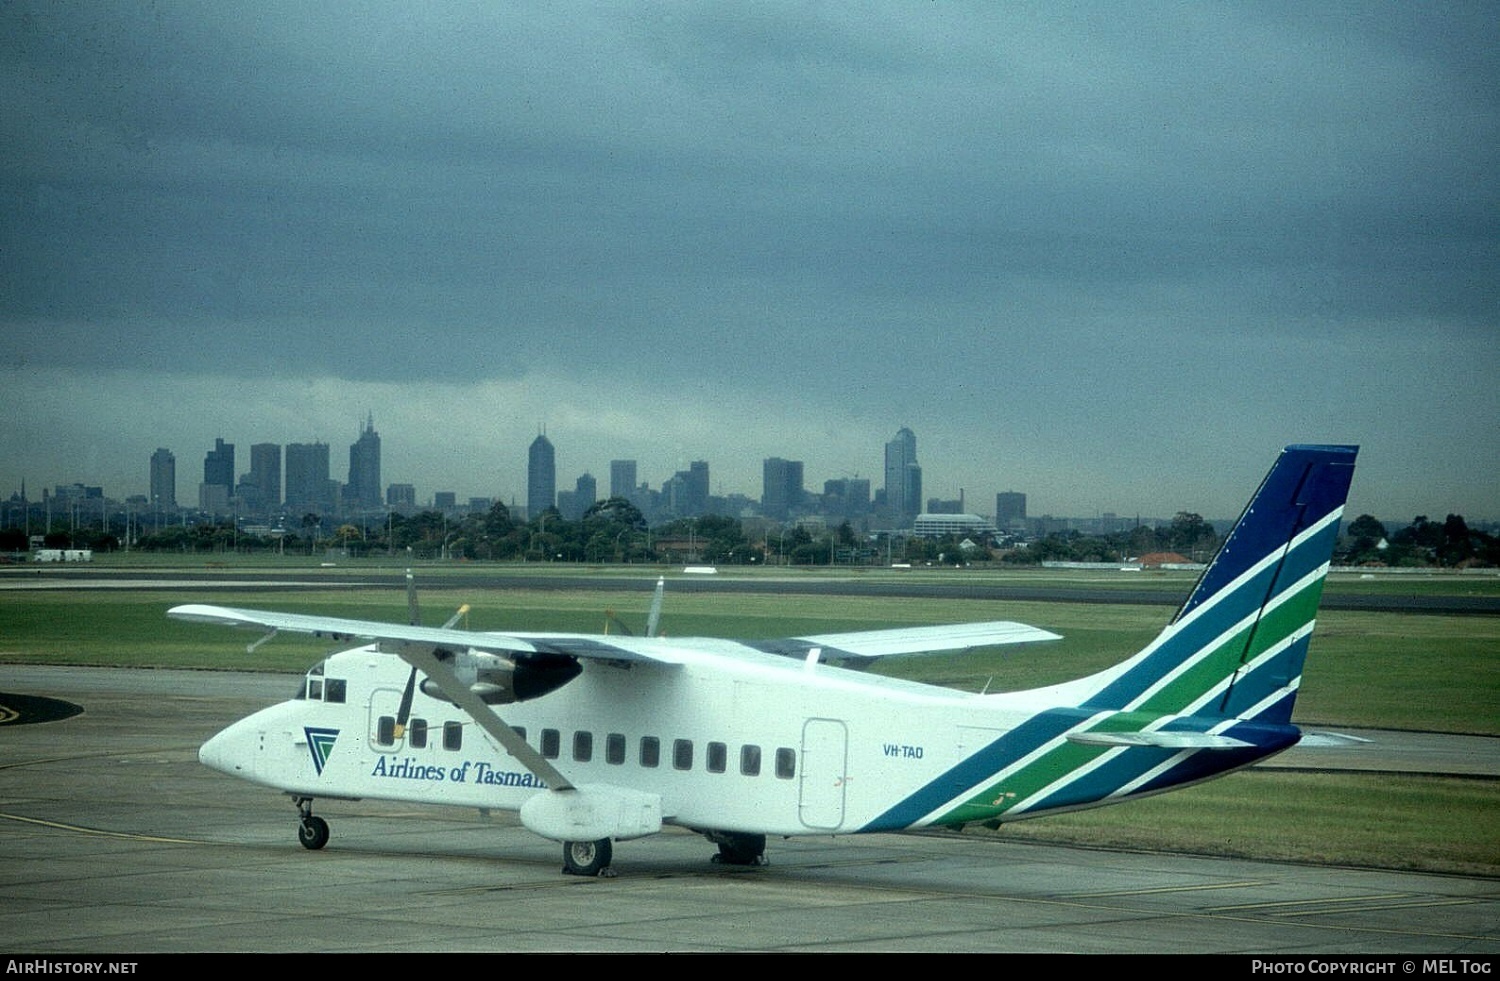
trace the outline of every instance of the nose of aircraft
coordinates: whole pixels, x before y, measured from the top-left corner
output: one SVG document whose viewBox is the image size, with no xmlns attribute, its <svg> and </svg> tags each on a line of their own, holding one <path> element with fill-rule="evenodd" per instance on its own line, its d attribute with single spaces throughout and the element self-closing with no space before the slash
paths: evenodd
<svg viewBox="0 0 1500 981">
<path fill-rule="evenodd" d="M 244 751 L 241 726 L 236 724 L 216 734 L 201 746 L 198 755 L 200 763 L 218 771 L 234 775 L 244 775 L 250 762 L 248 756 Z"/>
</svg>

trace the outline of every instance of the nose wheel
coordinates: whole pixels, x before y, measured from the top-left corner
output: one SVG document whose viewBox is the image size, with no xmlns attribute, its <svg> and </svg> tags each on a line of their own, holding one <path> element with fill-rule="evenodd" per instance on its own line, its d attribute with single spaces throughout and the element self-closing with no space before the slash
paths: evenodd
<svg viewBox="0 0 1500 981">
<path fill-rule="evenodd" d="M 308 850 L 321 850 L 327 843 L 331 834 L 328 823 L 322 818 L 311 813 L 312 798 L 294 798 L 295 803 L 299 810 L 300 818 L 297 835 L 299 843 Z"/>
</svg>

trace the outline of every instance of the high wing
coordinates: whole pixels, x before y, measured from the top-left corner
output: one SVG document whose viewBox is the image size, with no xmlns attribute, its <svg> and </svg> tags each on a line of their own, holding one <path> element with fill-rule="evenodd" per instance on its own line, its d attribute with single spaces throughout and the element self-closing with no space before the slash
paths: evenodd
<svg viewBox="0 0 1500 981">
<path fill-rule="evenodd" d="M 979 623 L 914 627 L 827 634 L 772 641 L 750 642 L 759 650 L 789 657 L 806 658 L 814 649 L 821 650 L 821 661 L 854 668 L 866 667 L 881 657 L 961 651 L 977 648 L 1062 639 L 1060 635 L 1016 622 L 994 621 Z"/>
<path fill-rule="evenodd" d="M 416 626 L 382 622 L 232 608 L 200 604 L 186 604 L 169 609 L 168 615 L 179 620 L 242 627 L 261 627 L 273 632 L 282 630 L 330 637 L 337 640 L 350 639 L 427 646 L 433 648 L 475 649 L 513 653 L 564 654 L 580 658 L 616 662 L 646 662 L 668 665 L 676 663 L 661 653 L 645 653 L 613 644 L 608 637 L 584 635 L 518 635 Z"/>
<path fill-rule="evenodd" d="M 652 663 L 665 666 L 677 666 L 670 649 L 675 645 L 692 647 L 691 638 L 643 643 L 597 635 L 571 634 L 506 634 L 232 608 L 200 604 L 188 604 L 172 608 L 167 615 L 185 621 L 311 634 L 339 639 L 357 639 L 441 648 L 476 649 L 518 653 L 563 654 L 587 660 Z M 913 627 L 826 634 L 778 640 L 750 641 L 747 645 L 763 652 L 801 659 L 815 649 L 821 650 L 824 663 L 866 664 L 880 657 L 959 651 L 975 648 L 1060 639 L 1060 635 L 1019 623 L 998 621 L 982 623 Z"/>
</svg>

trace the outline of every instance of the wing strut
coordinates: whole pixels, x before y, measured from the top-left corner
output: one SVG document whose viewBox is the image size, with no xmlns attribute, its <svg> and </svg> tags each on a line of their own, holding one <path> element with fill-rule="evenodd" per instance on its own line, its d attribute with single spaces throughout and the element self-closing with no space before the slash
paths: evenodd
<svg viewBox="0 0 1500 981">
<path fill-rule="evenodd" d="M 573 790 L 575 786 L 532 747 L 459 679 L 446 662 L 440 658 L 438 649 L 429 646 L 403 644 L 396 653 L 404 661 L 423 673 L 441 690 L 445 697 L 466 713 L 525 767 L 544 781 L 550 790 Z"/>
</svg>

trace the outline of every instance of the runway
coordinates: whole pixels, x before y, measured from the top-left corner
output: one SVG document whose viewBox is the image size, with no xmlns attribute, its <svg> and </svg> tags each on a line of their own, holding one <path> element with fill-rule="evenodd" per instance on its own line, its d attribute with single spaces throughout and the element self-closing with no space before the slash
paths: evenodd
<svg viewBox="0 0 1500 981">
<path fill-rule="evenodd" d="M 298 679 L 286 675 L 0 666 L 0 691 L 52 696 L 84 706 L 83 713 L 61 721 L 0 727 L 0 948 L 31 953 L 566 951 L 793 951 L 1446 954 L 1492 960 L 1500 951 L 1500 884 L 1493 880 L 1046 846 L 973 835 L 875 836 L 774 841 L 768 868 L 735 868 L 708 864 L 711 847 L 697 835 L 674 831 L 617 846 L 613 880 L 562 877 L 558 846 L 526 832 L 510 816 L 369 802 L 318 802 L 334 834 L 326 851 L 309 853 L 294 841 L 295 811 L 284 796 L 212 772 L 196 763 L 197 745 L 228 722 L 290 693 Z M 1288 765 L 1312 765 L 1299 748 L 1281 759 Z M 1399 766 L 1372 749 L 1367 757 L 1383 768 Z"/>
</svg>

